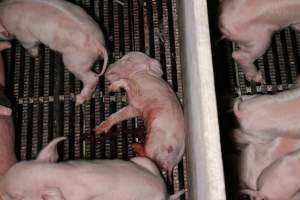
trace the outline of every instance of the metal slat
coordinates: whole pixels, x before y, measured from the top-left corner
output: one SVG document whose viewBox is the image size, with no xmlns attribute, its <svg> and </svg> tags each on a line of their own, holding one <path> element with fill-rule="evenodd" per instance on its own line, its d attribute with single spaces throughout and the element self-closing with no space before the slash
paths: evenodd
<svg viewBox="0 0 300 200">
<path fill-rule="evenodd" d="M 168 82 L 174 89 L 173 82 L 172 69 L 171 52 L 169 32 L 170 32 L 169 27 L 169 17 L 168 12 L 167 1 L 163 1 L 162 3 L 163 21 L 161 26 L 163 30 L 159 31 L 162 33 L 162 37 L 161 42 L 163 47 L 165 51 L 165 64 L 167 75 L 166 74 Z"/>
<path fill-rule="evenodd" d="M 234 68 L 236 73 L 237 81 L 237 87 L 241 92 L 241 94 L 245 94 L 247 93 L 246 86 L 246 80 L 244 76 L 244 74 L 241 69 L 239 65 L 238 67 L 238 64 L 234 62 Z M 232 49 L 234 50 L 238 49 L 237 48 L 235 43 L 232 43 Z"/>
<path fill-rule="evenodd" d="M 122 26 L 119 15 L 123 14 L 122 13 L 120 9 L 119 10 L 120 5 L 116 3 L 114 4 L 113 5 L 113 14 L 114 24 L 113 28 L 114 32 L 113 34 L 114 42 L 114 59 L 117 60 L 121 58 L 122 56 L 122 41 L 121 37 L 122 31 Z M 123 135 L 119 130 L 123 129 L 122 128 L 122 124 L 120 122 L 117 126 L 118 133 L 119 132 L 120 132 L 116 137 L 116 145 L 117 149 L 116 150 L 117 158 L 124 158 L 128 156 L 123 154 L 126 152 L 124 151 L 124 147 L 125 147 Z M 116 101 L 116 109 L 117 111 L 121 109 L 122 107 L 122 99 L 121 92 L 117 92 L 115 95 Z"/>
<path fill-rule="evenodd" d="M 84 106 L 83 107 L 83 113 L 84 111 L 83 118 L 83 133 L 80 134 L 86 135 L 90 134 L 92 129 L 91 128 L 91 102 L 86 102 Z M 90 140 L 87 140 L 83 139 L 85 149 L 84 150 L 85 156 L 83 156 L 87 159 L 91 159 L 92 157 L 92 145 Z M 90 11 L 90 5 L 91 5 L 89 0 L 83 0 L 82 3 L 86 11 Z"/>
<path fill-rule="evenodd" d="M 294 82 L 295 82 L 297 74 L 296 67 L 296 62 L 294 46 L 292 37 L 292 31 L 290 29 L 286 29 L 288 30 L 284 31 L 286 40 L 286 48 L 288 59 L 288 66 L 287 66 L 290 70 L 290 75 L 293 83 Z"/>
<path fill-rule="evenodd" d="M 75 105 L 72 105 L 70 95 L 71 91 L 70 84 L 70 74 L 65 68 L 64 73 L 64 84 L 65 82 L 64 89 L 64 106 L 63 104 L 64 112 L 63 110 L 64 116 L 63 115 L 64 124 L 63 131 L 65 136 L 68 138 L 69 138 L 74 134 L 70 132 L 70 115 L 71 111 L 69 110 Z M 70 151 L 69 153 L 70 147 L 70 139 L 69 139 L 65 141 L 64 152 L 64 160 L 66 160 L 70 159 Z"/>
<path fill-rule="evenodd" d="M 40 119 L 39 118 L 40 105 L 41 104 L 37 103 L 33 105 L 33 112 L 32 131 L 32 141 L 31 155 L 34 157 L 36 157 L 38 153 L 38 146 L 39 140 L 38 142 L 39 128 L 39 123 Z M 39 94 L 40 75 L 40 60 L 38 57 L 34 62 L 34 77 L 33 81 L 34 83 L 34 87 L 33 96 L 37 98 L 38 98 Z"/>
<path fill-rule="evenodd" d="M 286 63 L 285 62 L 283 49 L 283 45 L 280 37 L 280 34 L 277 34 L 275 37 L 276 45 L 276 49 L 278 53 L 278 61 L 280 74 L 281 84 L 287 87 L 287 72 L 285 66 Z"/>
<path fill-rule="evenodd" d="M 82 121 L 81 114 L 81 110 L 80 106 L 76 106 L 75 108 L 74 125 L 75 125 L 74 132 L 74 158 L 77 159 L 83 158 L 84 153 L 82 140 L 81 135 L 82 131 L 81 126 Z M 75 79 L 75 96 L 79 94 L 81 90 L 81 84 L 79 80 Z M 73 0 L 71 1 L 78 5 L 81 5 L 81 0 Z"/>
<path fill-rule="evenodd" d="M 101 88 L 98 85 L 96 89 L 95 96 L 94 105 L 93 109 L 92 109 L 94 113 L 93 114 L 94 121 L 93 122 L 93 127 L 94 127 L 99 124 L 100 124 L 101 120 L 101 107 L 103 107 L 103 101 Z M 95 139 L 94 144 L 94 156 L 95 158 L 99 158 L 103 157 L 102 155 L 103 149 L 102 147 L 104 146 L 102 140 L 100 140 L 101 136 L 99 135 L 95 135 L 94 138 Z M 97 19 L 97 21 L 100 21 L 101 15 L 102 15 L 100 1 L 95 1 L 94 4 L 94 13 Z M 98 61 L 95 65 L 95 69 L 99 74 L 100 69 L 100 65 Z M 101 84 L 100 82 L 98 83 Z"/>
<path fill-rule="evenodd" d="M 110 10 L 109 9 L 109 5 L 110 1 L 108 0 L 104 0 L 103 8 L 104 18 L 104 22 L 106 30 L 108 30 L 108 34 L 110 38 L 112 35 L 112 31 L 110 25 L 112 22 L 111 20 L 110 22 L 109 14 Z M 110 111 L 110 96 L 108 91 L 106 91 L 106 87 L 107 89 L 109 84 L 106 80 L 104 83 L 105 87 L 104 96 L 104 113 L 105 119 L 111 114 Z M 107 138 L 105 138 L 105 158 L 112 158 L 111 145 L 111 140 L 110 140 Z"/>
<path fill-rule="evenodd" d="M 132 32 L 131 28 L 131 24 L 132 22 L 130 16 L 131 11 L 130 8 L 131 4 L 131 0 L 126 0 L 124 1 L 123 12 L 123 28 L 124 34 L 123 32 L 124 37 L 123 41 L 124 49 L 125 52 L 124 53 L 130 52 L 133 48 L 132 36 L 131 32 Z M 127 137 L 126 139 L 127 147 L 126 145 L 127 151 L 127 157 L 130 158 L 134 156 L 134 154 L 131 144 L 134 143 L 134 137 L 132 133 L 127 133 Z M 130 119 L 126 121 L 125 128 L 128 129 L 132 129 L 134 126 L 133 121 L 135 120 Z M 122 102 L 122 107 L 126 106 L 127 104 L 127 100 L 125 97 L 124 100 Z M 125 92 L 121 93 L 124 94 L 124 93 Z"/>
<path fill-rule="evenodd" d="M 23 51 L 23 56 L 25 56 L 24 63 L 24 78 L 22 82 L 23 82 L 23 96 L 24 100 L 22 118 L 22 125 L 21 148 L 21 160 L 28 159 L 32 156 L 28 155 L 30 146 L 28 146 L 28 137 L 30 137 L 30 131 L 28 130 L 29 126 L 28 119 L 28 115 L 30 115 L 28 101 L 29 83 L 29 79 L 30 63 L 30 58 L 28 55 L 24 55 L 24 49 L 20 50 Z"/>
</svg>

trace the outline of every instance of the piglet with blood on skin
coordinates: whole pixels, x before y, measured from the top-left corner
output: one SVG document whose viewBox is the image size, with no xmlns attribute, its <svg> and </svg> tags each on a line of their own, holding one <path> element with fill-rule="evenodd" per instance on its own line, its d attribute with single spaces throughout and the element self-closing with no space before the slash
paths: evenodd
<svg viewBox="0 0 300 200">
<path fill-rule="evenodd" d="M 160 63 L 156 60 L 151 58 L 145 54 L 140 52 L 130 52 L 125 55 L 119 60 L 108 67 L 105 77 L 110 83 L 109 91 L 117 91 L 121 88 L 126 90 L 129 104 L 125 107 L 110 116 L 103 122 L 95 128 L 97 134 L 108 132 L 113 125 L 130 118 L 142 116 L 146 130 L 145 145 L 137 144 L 132 145 L 138 156 L 147 156 L 153 160 L 163 169 L 169 171 L 169 178 L 172 171 L 173 167 L 177 165 L 182 159 L 185 147 L 185 135 L 183 110 L 174 92 L 168 83 L 162 79 L 163 72 Z"/>
</svg>

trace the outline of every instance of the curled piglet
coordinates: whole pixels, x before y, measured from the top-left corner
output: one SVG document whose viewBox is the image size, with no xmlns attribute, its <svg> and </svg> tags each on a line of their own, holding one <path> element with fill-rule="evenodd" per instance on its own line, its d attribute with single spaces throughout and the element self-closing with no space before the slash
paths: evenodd
<svg viewBox="0 0 300 200">
<path fill-rule="evenodd" d="M 265 82 L 260 71 L 257 70 L 254 62 L 257 58 L 263 55 L 270 45 L 273 34 L 277 31 L 290 26 L 296 30 L 300 30 L 300 1 L 294 0 L 282 0 L 284 1 L 276 0 L 222 0 L 220 8 L 219 27 L 224 37 L 237 43 L 238 47 L 232 54 L 233 59 L 240 65 L 244 72 L 247 80 L 259 82 Z"/>
<path fill-rule="evenodd" d="M 279 159 L 273 163 L 269 166 L 265 168 L 259 177 L 257 183 L 257 190 L 244 190 L 243 192 L 251 196 L 255 197 L 255 200 L 299 200 L 300 194 L 300 175 L 299 171 L 300 161 L 300 149 L 294 151 Z"/>
<path fill-rule="evenodd" d="M 81 104 L 85 101 L 90 99 L 97 85 L 99 77 L 103 74 L 106 68 L 108 60 L 107 50 L 105 48 L 105 42 L 103 34 L 96 22 L 80 7 L 63 0 L 5 0 L 0 2 L 0 31 L 2 39 L 8 39 L 17 38 L 33 57 L 37 57 L 39 52 L 38 44 L 42 43 L 54 50 L 61 53 L 63 57 L 63 62 L 67 69 L 74 74 L 77 78 L 83 82 L 84 86 L 81 92 L 76 98 L 76 105 Z M 91 67 L 100 55 L 104 59 L 102 71 L 99 75 L 91 71 Z"/>
<path fill-rule="evenodd" d="M 253 138 L 240 130 L 236 129 L 233 133 L 235 141 L 239 144 L 243 144 L 240 154 L 239 165 L 239 169 L 240 189 L 246 189 L 257 190 L 257 181 L 263 170 L 270 165 L 287 154 L 292 152 L 300 148 L 300 140 L 292 138 L 284 137 L 279 137 L 267 142 L 262 142 L 254 137 Z"/>
<path fill-rule="evenodd" d="M 104 77 L 110 82 L 109 91 L 118 91 L 121 87 L 126 91 L 129 104 L 125 107 L 110 116 L 103 122 L 95 128 L 96 133 L 106 133 L 113 125 L 130 118 L 142 116 L 146 130 L 145 145 L 137 144 L 132 145 L 138 156 L 146 156 L 152 159 L 163 169 L 168 170 L 170 175 L 174 166 L 178 164 L 182 158 L 185 146 L 185 137 L 183 112 L 180 104 L 175 94 L 167 82 L 162 79 L 163 72 L 160 63 L 156 60 L 149 57 L 145 54 L 140 52 L 130 52 L 125 55 L 118 61 L 110 65 Z"/>
<path fill-rule="evenodd" d="M 119 160 L 100 160 L 84 161 L 80 160 L 57 163 L 58 155 L 56 145 L 65 138 L 61 137 L 55 139 L 44 148 L 38 155 L 36 160 L 24 161 L 15 164 L 0 180 L 0 199 L 5 200 L 34 199 L 55 200 L 100 200 L 104 199 L 109 200 L 168 200 L 175 200 L 185 192 L 182 190 L 170 196 L 167 193 L 165 184 L 155 164 L 147 158 L 143 157 L 139 157 L 133 158 L 129 161 Z"/>
</svg>

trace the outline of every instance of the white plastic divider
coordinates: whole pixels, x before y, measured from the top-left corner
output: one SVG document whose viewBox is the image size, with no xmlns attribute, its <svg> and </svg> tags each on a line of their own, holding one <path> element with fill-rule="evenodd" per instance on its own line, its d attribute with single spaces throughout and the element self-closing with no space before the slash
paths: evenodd
<svg viewBox="0 0 300 200">
<path fill-rule="evenodd" d="M 213 70 L 209 30 L 207 6 L 207 0 L 179 0 L 178 5 L 181 39 L 181 54 L 184 78 L 184 105 L 186 125 L 186 130 L 188 134 L 187 143 L 188 172 L 190 193 L 189 200 L 226 200 L 222 159 L 221 152 L 218 117 L 217 112 Z"/>
</svg>

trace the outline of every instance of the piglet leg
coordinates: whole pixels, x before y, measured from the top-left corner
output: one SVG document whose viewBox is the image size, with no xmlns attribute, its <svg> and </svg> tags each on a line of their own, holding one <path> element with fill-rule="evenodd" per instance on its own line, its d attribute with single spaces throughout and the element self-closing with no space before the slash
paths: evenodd
<svg viewBox="0 0 300 200">
<path fill-rule="evenodd" d="M 255 61 L 249 57 L 251 56 L 248 53 L 241 50 L 239 50 L 234 52 L 233 52 L 232 56 L 235 61 L 240 64 L 242 68 L 246 78 L 248 81 L 263 82 L 264 82 L 261 72 L 257 70 L 255 65 L 251 62 Z"/>
<path fill-rule="evenodd" d="M 76 97 L 76 105 L 78 105 L 82 104 L 86 101 L 90 100 L 97 86 L 99 79 L 98 74 L 97 74 L 90 70 L 92 65 L 93 65 L 94 58 L 89 56 L 86 52 L 81 52 L 76 49 L 71 49 L 63 53 L 63 61 L 65 66 L 70 72 L 74 74 L 76 78 L 82 81 L 84 86 L 80 93 Z"/>
<path fill-rule="evenodd" d="M 86 101 L 89 101 L 92 97 L 93 94 L 96 89 L 98 83 L 99 77 L 94 72 L 90 71 L 83 74 L 85 75 L 80 78 L 79 79 L 83 81 L 84 86 L 80 93 L 76 97 L 76 104 L 77 106 L 82 104 Z M 71 72 L 73 71 L 71 70 L 70 70 Z M 74 71 L 73 73 L 75 74 Z M 84 79 L 83 77 L 85 77 Z"/>
<path fill-rule="evenodd" d="M 249 38 L 247 42 L 239 43 L 239 50 L 233 52 L 232 56 L 235 61 L 239 64 L 240 64 L 245 74 L 247 80 L 250 81 L 265 83 L 265 82 L 260 71 L 257 70 L 255 64 L 254 66 L 254 61 L 259 57 L 263 55 L 267 49 L 271 41 L 271 37 L 272 33 L 267 30 L 263 32 L 260 32 L 259 36 L 254 36 L 253 38 Z M 264 31 L 265 28 L 260 29 Z"/>
<path fill-rule="evenodd" d="M 112 126 L 124 120 L 139 116 L 140 114 L 140 112 L 135 108 L 129 105 L 108 117 L 107 119 L 95 128 L 95 131 L 97 134 L 104 133 L 102 132 L 107 133 Z"/>
</svg>

